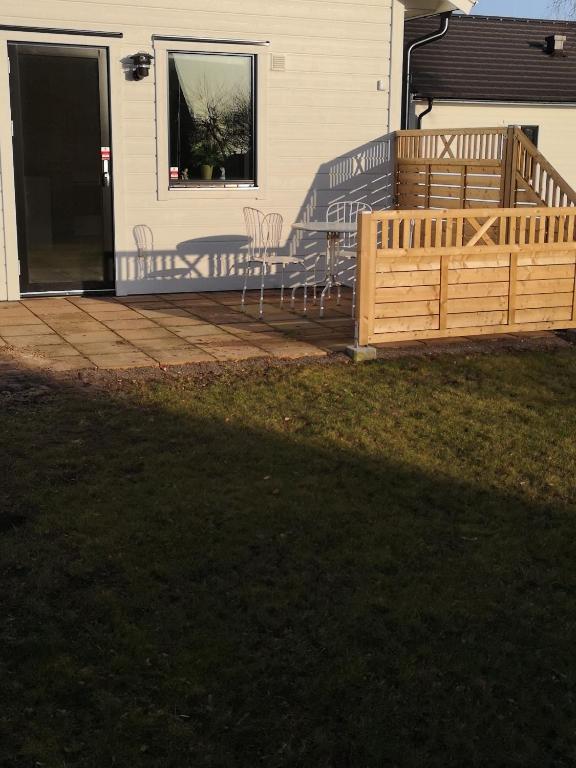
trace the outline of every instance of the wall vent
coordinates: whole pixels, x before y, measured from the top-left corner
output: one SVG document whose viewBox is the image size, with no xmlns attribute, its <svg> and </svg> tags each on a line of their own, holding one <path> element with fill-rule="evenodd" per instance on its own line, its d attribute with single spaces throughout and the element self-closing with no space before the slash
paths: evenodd
<svg viewBox="0 0 576 768">
<path fill-rule="evenodd" d="M 286 71 L 286 55 L 272 55 L 271 60 L 271 69 L 274 71 Z"/>
</svg>

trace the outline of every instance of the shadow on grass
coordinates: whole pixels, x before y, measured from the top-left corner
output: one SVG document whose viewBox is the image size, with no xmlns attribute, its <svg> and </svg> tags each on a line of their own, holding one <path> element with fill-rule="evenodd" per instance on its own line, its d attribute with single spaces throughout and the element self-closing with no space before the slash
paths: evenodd
<svg viewBox="0 0 576 768">
<path fill-rule="evenodd" d="M 18 524 L 6 524 L 0 538 L 3 608 L 1 616 L 0 763 L 8 768 L 130 766 L 134 768 L 232 767 L 375 768 L 398 766 L 566 766 L 574 764 L 575 626 L 574 522 L 564 507 L 541 505 L 491 487 L 455 481 L 394 460 L 341 449 L 304 422 L 297 431 L 276 412 L 269 430 L 251 427 L 246 414 L 215 415 L 184 404 L 194 393 L 157 387 L 151 397 L 138 391 L 59 391 L 53 381 L 31 374 L 29 384 L 41 393 L 2 409 L 2 502 Z"/>
</svg>

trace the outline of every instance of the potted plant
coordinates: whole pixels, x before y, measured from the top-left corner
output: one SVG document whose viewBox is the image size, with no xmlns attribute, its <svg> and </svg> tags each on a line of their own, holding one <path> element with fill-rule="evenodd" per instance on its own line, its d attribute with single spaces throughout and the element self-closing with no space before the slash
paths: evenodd
<svg viewBox="0 0 576 768">
<path fill-rule="evenodd" d="M 200 175 L 203 180 L 211 180 L 213 175 L 213 169 L 222 163 L 220 154 L 216 143 L 212 137 L 208 135 L 202 135 L 199 131 L 191 142 L 190 146 L 191 154 L 196 163 L 200 166 Z"/>
<path fill-rule="evenodd" d="M 201 100 L 201 117 L 195 117 L 193 130 L 190 134 L 190 153 L 195 164 L 200 167 L 200 175 L 203 180 L 212 180 L 214 167 L 224 168 L 226 161 L 236 154 L 242 154 L 250 150 L 250 106 L 247 98 L 237 94 L 227 93 L 205 94 Z"/>
</svg>

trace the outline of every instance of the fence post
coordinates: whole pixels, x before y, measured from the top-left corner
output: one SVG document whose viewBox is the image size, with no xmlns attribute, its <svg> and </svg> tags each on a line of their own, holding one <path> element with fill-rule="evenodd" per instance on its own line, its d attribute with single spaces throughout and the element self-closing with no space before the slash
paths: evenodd
<svg viewBox="0 0 576 768">
<path fill-rule="evenodd" d="M 502 208 L 511 208 L 515 207 L 516 189 L 516 126 L 508 126 L 505 145 L 505 151 L 502 160 Z"/>
<path fill-rule="evenodd" d="M 357 261 L 356 306 L 356 319 L 355 340 L 357 345 L 364 346 L 369 344 L 374 322 L 376 253 L 377 247 L 377 221 L 371 213 L 361 213 L 358 220 Z"/>
</svg>

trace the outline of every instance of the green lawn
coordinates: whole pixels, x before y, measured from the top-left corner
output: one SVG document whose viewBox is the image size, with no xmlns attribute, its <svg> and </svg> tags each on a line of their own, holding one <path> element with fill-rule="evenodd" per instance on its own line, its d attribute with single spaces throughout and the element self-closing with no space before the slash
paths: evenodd
<svg viewBox="0 0 576 768">
<path fill-rule="evenodd" d="M 335 364 L 230 372 L 212 380 L 131 383 L 109 393 L 86 386 L 27 403 L 7 398 L 0 411 L 0 572 L 0 767 L 5 768 L 490 768 L 575 766 L 576 757 L 576 352 L 569 351 L 405 360 L 353 366 Z"/>
</svg>

